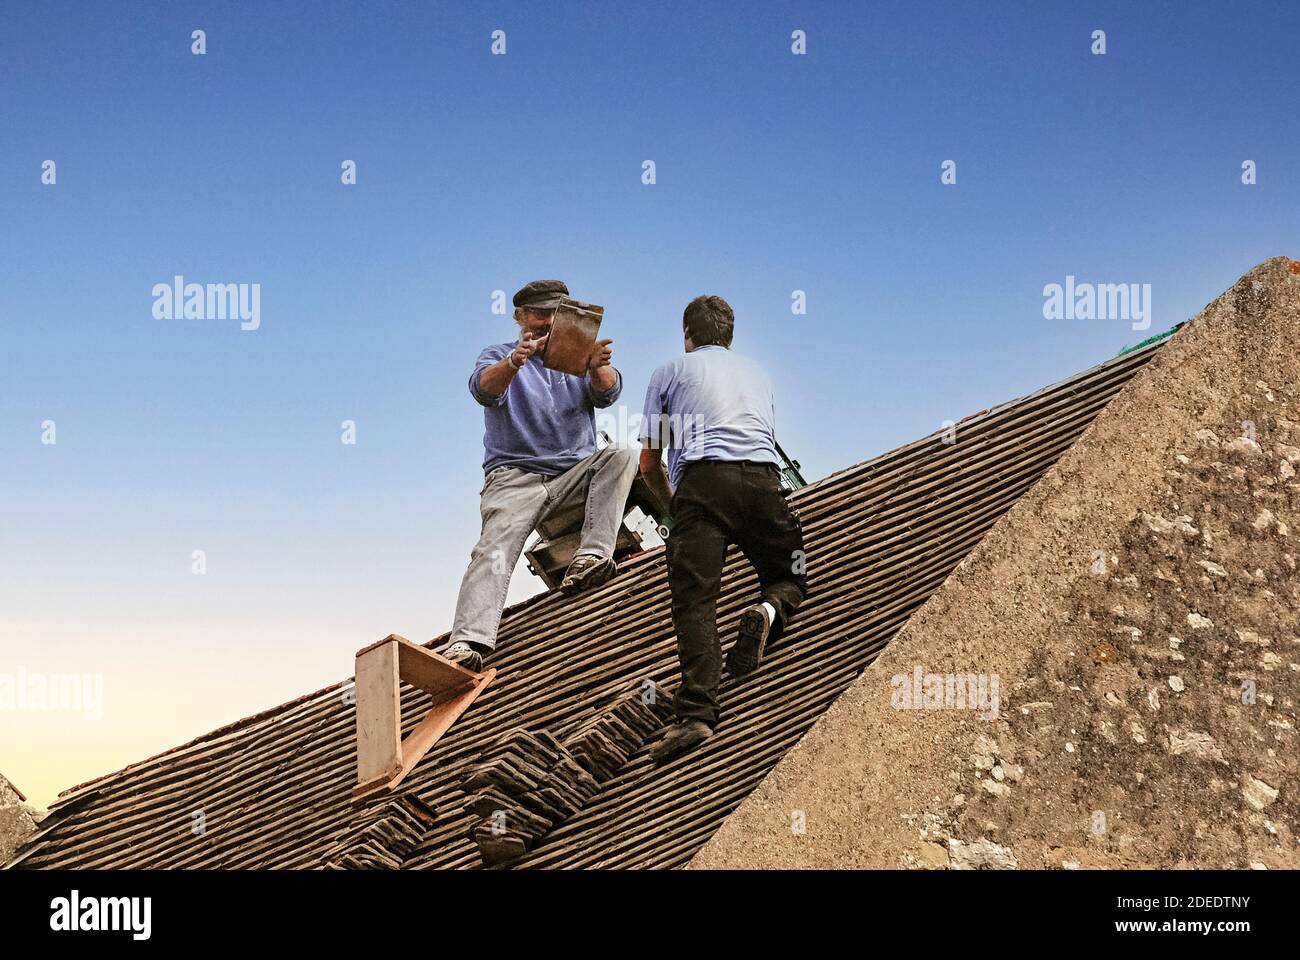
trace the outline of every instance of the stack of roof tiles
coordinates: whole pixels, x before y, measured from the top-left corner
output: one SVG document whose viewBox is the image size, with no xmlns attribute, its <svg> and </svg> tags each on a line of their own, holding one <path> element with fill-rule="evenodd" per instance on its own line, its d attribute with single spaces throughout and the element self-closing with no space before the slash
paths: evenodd
<svg viewBox="0 0 1300 960">
<path fill-rule="evenodd" d="M 595 715 L 566 738 L 565 747 L 578 763 L 600 783 L 604 783 L 619 773 L 631 757 L 652 734 L 664 726 L 671 718 L 671 698 L 647 680 L 636 690 L 624 696 L 610 709 Z"/>
<path fill-rule="evenodd" d="M 516 859 L 533 848 L 535 842 L 556 824 L 574 814 L 599 791 L 599 783 L 581 767 L 555 738 L 546 732 L 514 731 L 487 751 L 463 783 L 464 790 L 477 791 L 465 808 L 483 819 L 472 832 L 485 863 L 494 864 Z"/>
<path fill-rule="evenodd" d="M 512 730 L 484 752 L 463 782 L 463 789 L 474 794 L 465 808 L 482 819 L 472 833 L 486 864 L 501 864 L 523 857 L 551 829 L 577 812 L 599 791 L 602 784 L 614 777 L 647 739 L 670 719 L 669 702 L 652 683 L 645 683 L 645 690 L 623 697 L 613 708 L 598 714 L 562 742 L 547 731 Z"/>
<path fill-rule="evenodd" d="M 436 818 L 437 812 L 413 795 L 406 795 L 369 809 L 352 824 L 337 840 L 332 849 L 324 854 L 323 858 L 328 869 L 400 869 L 403 857 L 414 849 Z"/>
<path fill-rule="evenodd" d="M 936 434 L 802 488 L 790 496 L 805 530 L 810 593 L 798 617 L 755 674 L 723 683 L 721 726 L 707 745 L 658 767 L 651 762 L 644 743 L 625 755 L 606 758 L 604 741 L 581 734 L 641 683 L 676 682 L 677 664 L 662 548 L 631 559 L 611 582 L 579 598 L 542 594 L 506 612 L 493 661 L 499 676 L 398 788 L 438 812 L 437 818 L 366 861 L 409 869 L 481 866 L 475 828 L 482 809 L 462 789 L 473 764 L 509 730 L 549 731 L 548 750 L 557 742 L 607 777 L 574 811 L 557 805 L 558 819 L 526 845 L 515 867 L 671 867 L 685 864 L 743 799 L 834 701 L 994 524 L 1069 447 L 1116 392 L 1160 349 L 1159 344 L 1126 354 L 1045 390 L 964 419 L 952 434 Z M 15 863 L 28 867 L 317 867 L 340 862 L 339 847 L 389 798 L 376 798 L 359 811 L 350 802 L 355 776 L 354 710 L 346 682 L 241 722 L 67 793 Z M 726 566 L 718 618 L 723 637 L 734 636 L 740 611 L 757 597 L 752 568 L 733 550 Z M 429 697 L 411 688 L 402 694 L 406 731 L 416 723 Z M 187 827 L 192 810 L 205 812 L 207 831 L 195 837 Z"/>
</svg>

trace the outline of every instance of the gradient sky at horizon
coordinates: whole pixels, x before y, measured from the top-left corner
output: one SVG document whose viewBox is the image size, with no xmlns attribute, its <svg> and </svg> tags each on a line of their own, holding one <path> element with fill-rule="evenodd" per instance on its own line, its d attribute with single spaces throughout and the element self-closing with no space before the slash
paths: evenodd
<svg viewBox="0 0 1300 960">
<path fill-rule="evenodd" d="M 0 674 L 99 674 L 105 679 L 102 719 L 65 711 L 0 710 L 0 770 L 41 805 L 63 789 L 349 675 L 356 649 L 392 631 L 422 642 L 448 628 L 459 578 L 477 533 L 482 419 L 465 383 L 480 347 L 512 338 L 511 319 L 491 313 L 492 294 L 544 276 L 566 279 L 575 296 L 604 304 L 628 414 L 639 413 L 649 370 L 681 350 L 681 307 L 700 292 L 724 295 L 738 312 L 735 347 L 763 361 L 778 386 L 778 438 L 813 480 L 1088 367 L 1198 311 L 1259 260 L 1296 251 L 1300 203 L 1295 11 L 1286 3 L 745 4 L 25 3 L 0 7 L 0 659 Z M 1151 283 L 1154 317 L 1147 333 L 1120 321 L 1045 321 L 1042 287 L 1065 280 Z M 261 324 L 153 319 L 151 288 L 180 274 L 193 281 L 260 283 Z M 790 54 L 793 29 L 808 31 L 808 55 Z M 1092 56 L 1090 32 L 1106 29 L 1108 54 Z M 358 184 L 340 185 L 340 163 L 356 160 Z M 357 422 L 357 445 L 340 444 L 340 421 Z M 507 55 L 489 54 L 494 29 L 507 31 Z M 957 185 L 940 185 L 940 164 L 957 161 Z M 190 54 L 193 29 L 206 30 L 207 55 Z M 57 161 L 58 185 L 40 184 L 44 160 Z M 1258 185 L 1240 183 L 1245 159 L 1258 163 Z M 807 291 L 807 315 L 791 315 L 794 289 Z M 190 573 L 193 550 L 207 552 L 207 575 Z M 57 446 L 40 443 L 44 420 L 57 422 Z M 657 163 L 657 184 L 640 182 L 645 159 Z M 538 588 L 517 574 L 512 600 Z"/>
</svg>

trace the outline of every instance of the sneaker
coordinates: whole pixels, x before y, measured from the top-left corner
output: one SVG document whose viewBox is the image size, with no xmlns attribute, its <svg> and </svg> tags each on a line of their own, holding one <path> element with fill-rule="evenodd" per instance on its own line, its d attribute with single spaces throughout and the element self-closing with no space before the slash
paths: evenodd
<svg viewBox="0 0 1300 960">
<path fill-rule="evenodd" d="M 455 642 L 439 652 L 443 658 L 465 669 L 475 673 L 481 672 L 483 667 L 483 655 L 468 642 Z"/>
<path fill-rule="evenodd" d="M 613 559 L 590 554 L 583 554 L 575 557 L 568 567 L 564 578 L 559 588 L 564 595 L 571 596 L 602 585 L 612 578 L 618 570 Z"/>
<path fill-rule="evenodd" d="M 761 663 L 767 641 L 772 625 L 772 620 L 765 606 L 760 603 L 749 608 L 742 613 L 739 624 L 739 634 L 727 657 L 727 667 L 730 674 L 735 677 L 742 677 L 755 671 Z"/>
<path fill-rule="evenodd" d="M 650 753 L 653 760 L 658 763 L 679 755 L 697 746 L 710 738 L 714 731 L 707 723 L 697 719 L 688 719 L 675 722 L 663 736 L 651 749 Z"/>
</svg>

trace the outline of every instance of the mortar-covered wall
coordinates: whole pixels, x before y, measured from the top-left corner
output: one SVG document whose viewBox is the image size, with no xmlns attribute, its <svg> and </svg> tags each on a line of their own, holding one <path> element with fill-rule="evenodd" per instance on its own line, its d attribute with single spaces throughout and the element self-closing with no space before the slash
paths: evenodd
<svg viewBox="0 0 1300 960">
<path fill-rule="evenodd" d="M 1071 450 L 993 529 L 873 663 L 746 800 L 693 860 L 691 867 L 881 867 L 1300 866 L 1300 779 L 1296 729 L 1300 679 L 1300 579 L 1295 572 L 1300 503 L 1300 265 L 1279 257 L 1257 266 L 1177 334 L 1112 402 Z M 934 687 L 921 684 L 921 709 L 899 709 L 918 667 L 925 674 L 974 674 L 998 688 L 998 716 L 986 720 L 974 709 L 935 709 Z"/>
<path fill-rule="evenodd" d="M 0 775 L 0 865 L 6 863 L 13 855 L 16 850 L 37 828 L 32 811 L 4 778 Z"/>
</svg>

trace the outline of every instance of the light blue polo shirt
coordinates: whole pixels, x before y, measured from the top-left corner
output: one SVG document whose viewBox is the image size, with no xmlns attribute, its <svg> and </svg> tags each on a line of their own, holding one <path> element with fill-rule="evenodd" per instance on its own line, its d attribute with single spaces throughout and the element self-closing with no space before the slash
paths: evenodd
<svg viewBox="0 0 1300 960">
<path fill-rule="evenodd" d="M 652 375 L 647 391 L 640 439 L 657 438 L 668 448 L 668 470 L 670 485 L 675 491 L 686 463 L 701 460 L 770 462 L 779 465 L 774 436 L 775 411 L 773 385 L 764 370 L 755 362 L 720 345 L 706 345 L 658 367 Z"/>
</svg>

